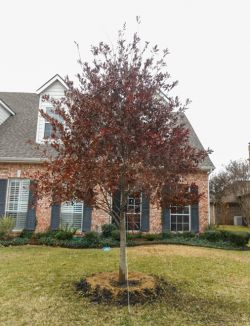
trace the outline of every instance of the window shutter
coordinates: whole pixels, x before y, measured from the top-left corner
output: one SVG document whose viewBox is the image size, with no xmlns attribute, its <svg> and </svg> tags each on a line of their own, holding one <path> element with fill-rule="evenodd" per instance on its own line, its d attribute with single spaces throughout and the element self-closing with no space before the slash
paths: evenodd
<svg viewBox="0 0 250 326">
<path fill-rule="evenodd" d="M 8 180 L 6 179 L 0 179 L 0 217 L 4 216 L 5 214 L 5 208 L 6 198 L 7 186 Z"/>
<path fill-rule="evenodd" d="M 28 209 L 26 217 L 26 229 L 29 230 L 35 230 L 36 224 L 36 207 L 32 205 L 36 204 L 35 203 L 35 197 L 32 187 L 34 187 L 36 183 L 35 180 L 31 180 L 30 182 L 30 186 L 28 202 Z"/>
<path fill-rule="evenodd" d="M 141 220 L 141 231 L 146 232 L 148 232 L 150 228 L 149 223 L 150 216 L 149 211 L 149 207 L 150 205 L 149 200 L 142 192 L 142 203 Z"/>
<path fill-rule="evenodd" d="M 162 209 L 162 226 L 163 232 L 169 232 L 170 230 L 170 208 L 165 207 L 165 208 Z"/>
<path fill-rule="evenodd" d="M 89 206 L 84 205 L 83 213 L 82 230 L 83 232 L 87 232 L 91 231 L 91 227 L 92 213 L 92 208 L 88 207 Z"/>
<path fill-rule="evenodd" d="M 199 232 L 199 209 L 198 204 L 193 204 L 191 207 L 191 231 L 194 232 Z"/>
<path fill-rule="evenodd" d="M 121 191 L 119 190 L 117 190 L 114 194 L 112 198 L 112 207 L 113 213 L 117 216 L 121 215 L 120 214 L 120 207 Z M 113 223 L 115 223 L 114 219 L 112 222 Z"/>
<path fill-rule="evenodd" d="M 60 221 L 60 217 L 61 205 L 59 204 L 53 204 L 51 207 L 51 230 L 58 230 Z"/>
</svg>

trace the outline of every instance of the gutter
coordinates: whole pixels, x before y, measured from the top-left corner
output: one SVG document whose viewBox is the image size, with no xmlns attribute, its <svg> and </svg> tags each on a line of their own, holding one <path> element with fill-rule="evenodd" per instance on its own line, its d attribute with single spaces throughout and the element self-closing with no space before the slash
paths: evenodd
<svg viewBox="0 0 250 326">
<path fill-rule="evenodd" d="M 31 163 L 40 164 L 42 163 L 47 160 L 44 158 L 28 158 L 12 157 L 0 157 L 0 163 Z"/>
</svg>

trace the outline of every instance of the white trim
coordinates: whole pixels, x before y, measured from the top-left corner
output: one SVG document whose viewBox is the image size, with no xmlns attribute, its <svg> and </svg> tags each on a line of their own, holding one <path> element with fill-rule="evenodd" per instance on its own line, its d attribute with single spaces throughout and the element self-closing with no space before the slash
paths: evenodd
<svg viewBox="0 0 250 326">
<path fill-rule="evenodd" d="M 7 111 L 12 115 L 13 115 L 13 116 L 17 114 L 13 111 L 11 109 L 4 101 L 0 99 L 0 105 Z"/>
<path fill-rule="evenodd" d="M 39 88 L 37 89 L 36 94 L 40 94 L 45 90 L 52 84 L 56 81 L 58 81 L 66 88 L 64 89 L 68 89 L 68 87 L 64 80 L 63 79 L 60 75 L 56 74 L 56 75 L 52 77 L 52 78 Z"/>
<path fill-rule="evenodd" d="M 188 207 L 189 211 L 188 213 L 173 213 L 172 215 L 171 210 L 171 205 L 170 208 L 170 232 L 186 232 L 188 231 L 177 231 L 179 230 L 173 231 L 171 229 L 171 217 L 173 216 L 177 217 L 178 216 L 188 216 L 189 218 L 189 228 L 188 232 L 190 232 L 191 230 L 191 205 L 187 205 L 183 207 L 189 206 Z M 178 207 L 178 205 L 173 205 L 173 207 Z M 176 226 L 177 228 L 177 224 L 176 222 Z"/>
<path fill-rule="evenodd" d="M 207 188 L 208 198 L 207 197 L 208 205 L 208 225 L 211 225 L 211 217 L 210 202 L 210 182 L 209 178 L 210 174 L 208 171 L 208 184 Z"/>
<path fill-rule="evenodd" d="M 29 158 L 7 157 L 0 157 L 0 162 L 7 163 L 35 163 L 39 164 L 42 163 L 48 159 L 46 158 Z"/>
</svg>

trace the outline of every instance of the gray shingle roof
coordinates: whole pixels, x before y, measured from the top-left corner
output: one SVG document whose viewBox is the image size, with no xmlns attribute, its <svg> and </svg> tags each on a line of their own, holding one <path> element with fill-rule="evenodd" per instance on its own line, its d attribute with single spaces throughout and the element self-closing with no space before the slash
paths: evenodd
<svg viewBox="0 0 250 326">
<path fill-rule="evenodd" d="M 35 142 L 36 136 L 39 101 L 39 95 L 32 93 L 16 93 L 0 92 L 0 98 L 15 112 L 15 116 L 10 116 L 4 123 L 0 125 L 0 158 L 12 158 L 29 159 L 40 158 L 41 154 L 28 142 L 30 141 Z"/>
<path fill-rule="evenodd" d="M 204 150 L 204 148 L 199 139 L 191 124 L 185 114 L 183 114 L 182 117 L 182 121 L 189 130 L 190 131 L 189 136 L 190 144 L 194 147 L 201 150 Z M 214 169 L 215 167 L 211 160 L 209 156 L 208 155 L 200 165 L 201 168 L 209 170 Z"/>
<path fill-rule="evenodd" d="M 39 95 L 34 93 L 16 93 L 0 92 L 0 97 L 16 114 L 8 118 L 4 123 L 0 125 L 0 160 L 13 161 L 11 160 L 17 159 L 21 161 L 30 160 L 39 160 L 43 155 L 29 143 L 30 141 L 34 143 L 36 139 L 37 122 L 39 102 Z M 193 128 L 186 116 L 183 114 L 183 123 L 190 129 L 190 143 L 195 147 L 199 149 L 204 149 Z M 208 156 L 201 164 L 200 167 L 204 169 L 210 170 L 215 167 Z"/>
</svg>

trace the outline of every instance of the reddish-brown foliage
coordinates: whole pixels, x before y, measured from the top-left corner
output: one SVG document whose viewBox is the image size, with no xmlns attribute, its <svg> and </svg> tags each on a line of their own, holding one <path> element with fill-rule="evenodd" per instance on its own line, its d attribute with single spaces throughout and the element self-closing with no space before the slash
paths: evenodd
<svg viewBox="0 0 250 326">
<path fill-rule="evenodd" d="M 196 172 L 199 163 L 207 156 L 207 152 L 193 148 L 189 142 L 189 132 L 185 126 L 181 124 L 181 117 L 186 107 L 181 104 L 177 97 L 172 97 L 170 93 L 177 83 L 170 81 L 170 77 L 166 69 L 166 61 L 167 49 L 160 53 L 156 45 L 150 49 L 148 41 L 142 46 L 139 36 L 135 34 L 131 43 L 125 42 L 124 29 L 120 32 L 115 50 L 102 42 L 97 46 L 92 47 L 93 60 L 91 64 L 80 61 L 81 72 L 78 76 L 79 86 L 75 86 L 71 80 L 66 80 L 68 87 L 64 98 L 58 101 L 46 98 L 53 103 L 55 112 L 60 118 L 58 120 L 41 111 L 41 113 L 53 126 L 54 134 L 47 144 L 53 148 L 53 154 L 44 164 L 45 170 L 37 175 L 39 182 L 39 196 L 53 193 L 53 200 L 59 202 L 75 200 L 82 201 L 94 207 L 102 207 L 105 211 L 110 211 L 108 194 L 113 194 L 120 186 L 124 192 L 123 199 L 130 193 L 141 191 L 148 195 L 154 203 L 168 205 L 173 201 L 182 203 L 198 200 L 199 194 L 195 191 L 189 191 L 190 187 L 179 187 L 180 182 L 185 175 Z M 163 189 L 171 189 L 170 192 Z"/>
</svg>

